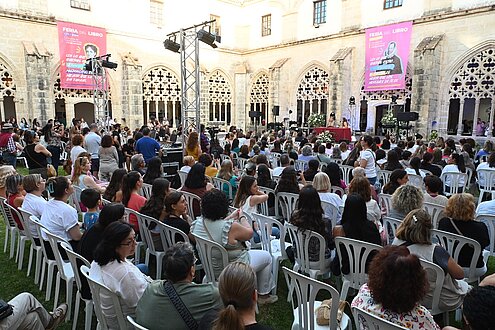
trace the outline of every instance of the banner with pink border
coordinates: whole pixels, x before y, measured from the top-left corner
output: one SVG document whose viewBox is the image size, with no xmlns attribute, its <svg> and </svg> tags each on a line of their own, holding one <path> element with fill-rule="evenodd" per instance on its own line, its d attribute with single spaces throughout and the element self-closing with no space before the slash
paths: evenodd
<svg viewBox="0 0 495 330">
<path fill-rule="evenodd" d="M 93 89 L 93 82 L 91 74 L 84 70 L 84 65 L 87 58 L 99 56 L 106 54 L 106 29 L 67 22 L 57 21 L 58 28 L 59 46 L 61 63 L 60 72 L 61 88 L 88 89 Z"/>
<path fill-rule="evenodd" d="M 366 29 L 365 70 L 365 91 L 393 90 L 405 88 L 405 78 L 410 48 L 410 44 L 412 28 L 412 22 L 406 22 L 389 25 Z"/>
</svg>

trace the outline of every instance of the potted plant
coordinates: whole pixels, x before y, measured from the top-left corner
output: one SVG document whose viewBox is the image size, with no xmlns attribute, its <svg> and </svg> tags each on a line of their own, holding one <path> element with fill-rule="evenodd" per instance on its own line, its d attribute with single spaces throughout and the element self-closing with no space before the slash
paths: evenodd
<svg viewBox="0 0 495 330">
<path fill-rule="evenodd" d="M 309 127 L 313 128 L 316 127 L 320 127 L 325 126 L 325 115 L 323 114 L 311 114 L 308 118 L 307 122 L 309 126 Z"/>
</svg>

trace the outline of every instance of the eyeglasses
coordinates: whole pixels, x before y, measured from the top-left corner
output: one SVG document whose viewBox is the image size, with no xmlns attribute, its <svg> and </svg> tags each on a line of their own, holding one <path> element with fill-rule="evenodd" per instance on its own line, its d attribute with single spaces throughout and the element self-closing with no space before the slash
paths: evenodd
<svg viewBox="0 0 495 330">
<path fill-rule="evenodd" d="M 133 237 L 126 243 L 123 243 L 119 245 L 122 246 L 130 246 L 134 244 L 136 244 L 136 239 L 137 238 Z"/>
</svg>

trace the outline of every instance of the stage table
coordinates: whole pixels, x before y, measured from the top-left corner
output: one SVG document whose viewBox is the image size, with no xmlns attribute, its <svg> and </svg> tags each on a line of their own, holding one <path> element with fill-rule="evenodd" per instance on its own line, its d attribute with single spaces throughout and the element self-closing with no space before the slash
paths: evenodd
<svg viewBox="0 0 495 330">
<path fill-rule="evenodd" d="M 333 133 L 333 138 L 334 136 L 336 142 L 347 141 L 351 141 L 351 129 L 349 128 L 326 127 L 325 127 L 317 127 L 313 129 L 316 134 L 319 134 L 325 131 L 329 131 L 329 132 Z"/>
</svg>

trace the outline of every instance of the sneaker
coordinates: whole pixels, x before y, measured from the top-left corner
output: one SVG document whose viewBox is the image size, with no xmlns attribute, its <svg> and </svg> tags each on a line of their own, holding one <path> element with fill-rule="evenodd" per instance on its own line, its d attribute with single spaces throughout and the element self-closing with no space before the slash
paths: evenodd
<svg viewBox="0 0 495 330">
<path fill-rule="evenodd" d="M 260 296 L 259 294 L 258 299 L 258 304 L 261 305 L 270 304 L 274 303 L 278 301 L 278 296 L 276 295 L 266 295 Z"/>
<path fill-rule="evenodd" d="M 52 319 L 49 324 L 47 328 L 47 330 L 52 330 L 57 328 L 64 320 L 67 312 L 68 306 L 65 302 L 59 306 L 51 313 L 52 317 Z"/>
</svg>

